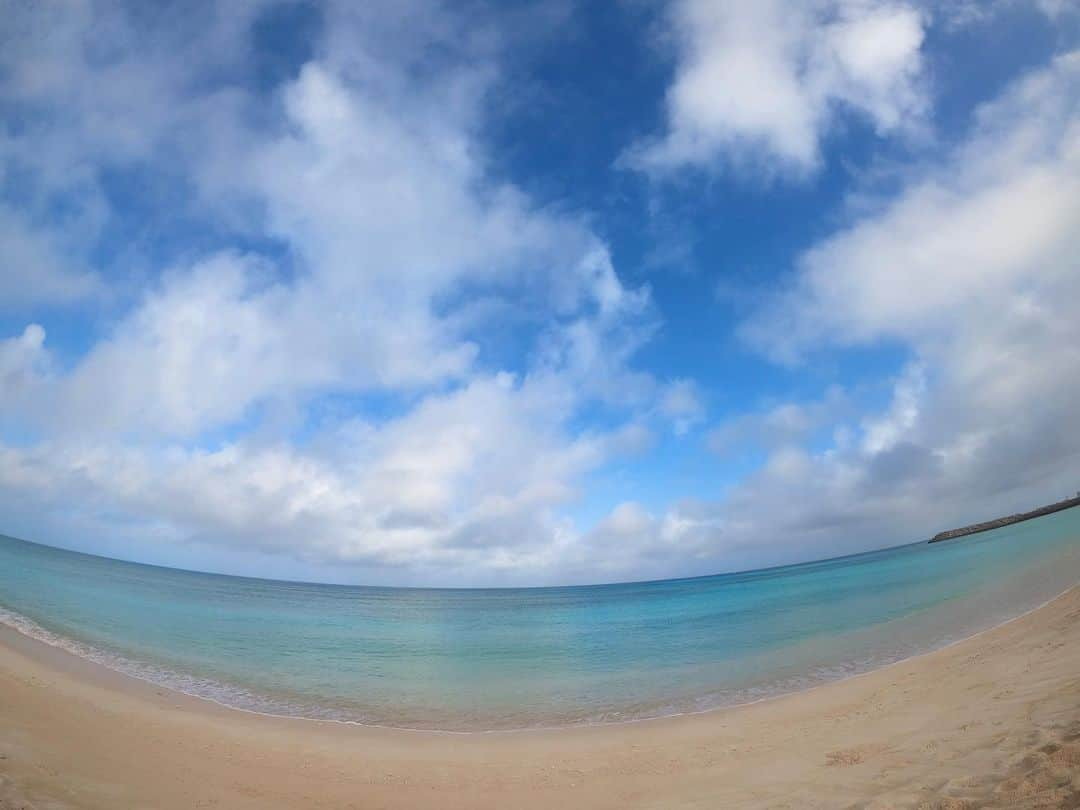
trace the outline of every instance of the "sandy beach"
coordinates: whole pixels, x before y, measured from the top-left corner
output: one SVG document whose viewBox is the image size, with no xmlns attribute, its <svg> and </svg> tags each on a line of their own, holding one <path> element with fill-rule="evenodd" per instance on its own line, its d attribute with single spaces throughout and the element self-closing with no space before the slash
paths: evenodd
<svg viewBox="0 0 1080 810">
<path fill-rule="evenodd" d="M 871 808 L 1080 807 L 1080 587 L 1039 610 L 947 648 L 858 677 L 756 704 L 697 715 L 612 726 L 466 735 L 402 731 L 268 717 L 229 709 L 132 679 L 4 629 L 0 635 L 0 807 L 7 808 L 301 808 L 670 808 L 674 807 Z"/>
</svg>

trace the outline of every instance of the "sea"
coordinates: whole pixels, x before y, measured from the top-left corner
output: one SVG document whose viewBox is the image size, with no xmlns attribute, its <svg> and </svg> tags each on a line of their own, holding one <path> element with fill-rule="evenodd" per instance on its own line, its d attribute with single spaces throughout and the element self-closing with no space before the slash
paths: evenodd
<svg viewBox="0 0 1080 810">
<path fill-rule="evenodd" d="M 137 678 L 240 709 L 310 719 L 451 732 L 473 732 L 633 721 L 752 702 L 866 672 L 961 640 L 1040 606 L 1080 581 L 1080 507 L 982 534 L 936 544 L 925 542 L 813 563 L 697 578 L 589 586 L 497 589 L 392 588 L 299 583 L 200 573 L 114 560 L 0 536 L 0 621 L 21 632 Z"/>
</svg>

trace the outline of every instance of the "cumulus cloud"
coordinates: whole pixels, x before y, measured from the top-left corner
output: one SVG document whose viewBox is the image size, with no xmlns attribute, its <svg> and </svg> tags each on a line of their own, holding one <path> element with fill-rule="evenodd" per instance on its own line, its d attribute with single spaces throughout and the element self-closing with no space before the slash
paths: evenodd
<svg viewBox="0 0 1080 810">
<path fill-rule="evenodd" d="M 35 383 L 39 380 L 48 358 L 44 348 L 45 330 L 38 324 L 29 324 L 20 335 L 0 341 L 0 390 L 6 399 L 13 398 L 28 386 Z"/>
<path fill-rule="evenodd" d="M 747 339 L 780 360 L 793 360 L 812 347 L 899 338 L 927 345 L 933 336 L 955 334 L 958 327 L 992 328 L 992 315 L 1016 318 L 1034 302 L 1050 304 L 1053 290 L 1076 276 L 1078 197 L 1077 94 L 1080 54 L 1073 53 L 1057 58 L 1051 67 L 1022 80 L 1001 98 L 980 109 L 974 133 L 943 165 L 929 167 L 911 180 L 903 194 L 880 213 L 834 235 L 804 255 L 795 285 L 744 327 Z"/>
<path fill-rule="evenodd" d="M 235 441 L 211 450 L 175 445 L 155 448 L 109 445 L 84 440 L 5 449 L 0 464 L 0 481 L 10 508 L 13 494 L 60 513 L 72 502 L 87 512 L 128 514 L 128 525 L 113 528 L 143 538 L 163 523 L 188 541 L 291 555 L 304 559 L 364 566 L 369 571 L 407 567 L 412 575 L 442 576 L 447 581 L 483 580 L 502 567 L 514 571 L 542 569 L 558 551 L 557 538 L 571 528 L 556 510 L 576 498 L 575 484 L 582 474 L 613 456 L 633 451 L 639 440 L 636 427 L 605 433 L 568 434 L 565 422 L 575 397 L 553 378 L 517 381 L 503 374 L 473 379 L 466 387 L 425 399 L 416 409 L 392 420 L 376 424 L 353 417 L 317 435 L 301 448 L 286 442 Z"/>
<path fill-rule="evenodd" d="M 57 145 L 55 161 L 140 167 L 146 160 L 177 161 L 197 184 L 185 202 L 197 216 L 228 222 L 237 230 L 220 250 L 155 269 L 127 312 L 75 368 L 47 409 L 67 430 L 123 430 L 189 437 L 239 419 L 268 398 L 301 397 L 332 391 L 418 390 L 435 385 L 465 382 L 478 358 L 485 310 L 508 320 L 521 299 L 530 303 L 518 320 L 545 323 L 543 345 L 572 353 L 591 386 L 608 384 L 649 329 L 643 320 L 649 293 L 624 287 L 611 264 L 607 248 L 579 218 L 542 211 L 511 185 L 490 176 L 472 136 L 493 66 L 464 57 L 421 71 L 409 62 L 418 47 L 460 47 L 462 24 L 433 9 L 421 25 L 402 26 L 397 16 L 328 5 L 330 36 L 319 53 L 273 93 L 281 118 L 249 122 L 256 100 L 230 77 L 244 67 L 239 57 L 208 53 L 229 42 L 228 54 L 240 54 L 258 6 L 213 18 L 206 37 L 189 38 L 188 32 L 146 31 L 150 46 L 140 49 L 130 16 L 109 6 L 67 21 L 56 34 L 71 50 L 26 56 L 44 78 L 23 69 L 9 78 L 9 96 L 49 112 L 61 106 L 66 126 L 58 130 L 51 115 L 30 116 L 44 143 L 66 139 L 70 155 Z M 290 263 L 230 247 L 254 238 L 279 240 L 288 246 Z M 105 118 L 97 104 L 82 104 L 76 91 L 98 85 L 118 109 Z M 214 136 L 197 152 L 186 142 L 198 120 L 214 120 Z M 54 195 L 70 193 L 51 160 L 37 181 Z M 88 52 L 99 45 L 90 32 L 109 41 L 112 59 L 100 65 Z M 20 161 L 38 145 L 10 145 Z M 120 93 L 127 82 L 150 85 L 144 92 Z M 191 54 L 194 72 L 177 62 L 176 52 Z M 199 95 L 189 85 L 209 81 L 212 92 Z M 50 276 L 37 267 L 33 277 L 44 285 Z M 115 126 L 137 131 L 128 143 Z M 406 57 L 383 52 L 394 41 Z"/>
<path fill-rule="evenodd" d="M 489 171 L 477 133 L 488 88 L 498 75 L 497 48 L 462 18 L 426 6 L 408 19 L 385 8 L 325 5 L 323 33 L 306 58 L 267 92 L 251 88 L 248 41 L 262 4 L 210 13 L 205 31 L 137 22 L 123 7 L 105 3 L 76 8 L 48 39 L 40 33 L 59 9 L 46 4 L 24 8 L 15 27 L 58 47 L 9 54 L 2 96 L 23 119 L 24 133 L 4 142 L 0 157 L 28 178 L 21 191 L 27 210 L 61 199 L 86 222 L 73 231 L 77 248 L 90 254 L 112 227 L 157 226 L 154 210 L 117 210 L 98 181 L 105 170 L 145 172 L 170 193 L 198 239 L 160 264 L 143 256 L 114 316 L 82 355 L 61 362 L 38 325 L 3 343 L 0 353 L 5 424 L 39 438 L 4 447 L 0 460 L 5 505 L 21 526 L 28 515 L 82 515 L 65 529 L 123 535 L 135 549 L 148 538 L 291 555 L 323 564 L 347 563 L 377 579 L 394 567 L 434 578 L 488 581 L 504 569 L 521 577 L 549 566 L 578 535 L 559 511 L 579 498 L 582 477 L 605 462 L 643 447 L 662 386 L 630 361 L 655 328 L 648 289 L 624 285 L 606 247 L 581 216 L 544 209 Z M 493 318 L 527 348 L 508 369 L 491 363 Z M 604 411 L 605 428 L 589 429 L 578 418 L 585 407 Z M 692 419 L 684 397 L 673 419 Z M 209 119 L 214 131 L 202 139 L 196 125 Z M 391 414 L 365 405 L 382 400 Z M 39 261 L 33 278 L 49 278 Z"/>
<path fill-rule="evenodd" d="M 880 136 L 917 128 L 928 108 L 921 53 L 925 24 L 924 13 L 905 3 L 841 0 L 741 2 L 722 0 L 677 0 L 672 11 L 676 58 L 675 76 L 667 94 L 667 130 L 660 138 L 637 144 L 623 157 L 629 164 L 650 172 L 747 162 L 805 175 L 820 163 L 820 144 L 841 113 L 851 112 L 870 124 Z"/>
<path fill-rule="evenodd" d="M 857 391 L 835 388 L 814 401 L 772 402 L 715 427 L 707 440 L 719 455 L 752 443 L 766 459 L 761 469 L 710 499 L 677 499 L 666 508 L 626 500 L 592 526 L 572 519 L 593 474 L 644 449 L 663 431 L 690 438 L 708 416 L 698 382 L 643 372 L 634 359 L 659 326 L 648 286 L 628 284 L 586 215 L 536 202 L 492 167 L 482 130 L 500 71 L 498 34 L 488 25 L 433 5 L 325 4 L 307 50 L 279 67 L 273 87 L 259 85 L 250 41 L 265 4 L 208 5 L 207 14 L 148 21 L 121 5 L 19 5 L 0 49 L 0 104 L 11 125 L 0 138 L 0 164 L 11 189 L 0 209 L 0 230 L 11 247 L 0 273 L 0 298 L 17 320 L 0 342 L 0 511 L 32 538 L 73 542 L 116 537 L 128 554 L 154 543 L 291 556 L 353 580 L 476 583 L 575 581 L 691 573 L 781 561 L 903 540 L 963 517 L 990 491 L 1004 508 L 1037 502 L 1076 473 L 1072 405 L 1078 399 L 1078 164 L 1075 55 L 1063 56 L 982 108 L 970 137 L 943 159 L 905 175 L 900 190 L 803 254 L 790 283 L 741 327 L 748 345 L 788 365 L 820 352 L 890 343 L 911 356 L 890 382 L 889 403 L 869 412 Z M 920 123 L 926 106 L 921 50 L 926 14 L 901 3 L 734 4 L 680 0 L 674 8 L 678 58 L 666 133 L 626 157 L 650 172 L 752 156 L 804 174 L 819 164 L 822 142 L 845 110 L 886 135 Z M 45 318 L 52 306 L 92 299 L 100 309 L 79 350 Z M 108 284 L 89 258 L 108 256 Z"/>
<path fill-rule="evenodd" d="M 1075 428 L 1075 403 L 1080 401 L 1080 328 L 1074 312 L 1080 297 L 1080 126 L 1080 54 L 1070 52 L 1024 78 L 979 111 L 974 132 L 946 160 L 913 173 L 900 195 L 806 252 L 789 290 L 779 293 L 744 326 L 745 337 L 780 361 L 794 362 L 827 346 L 856 347 L 887 341 L 904 346 L 913 358 L 893 379 L 891 401 L 877 413 L 791 402 L 718 429 L 713 440 L 718 451 L 749 435 L 766 436 L 767 460 L 761 470 L 738 484 L 715 506 L 722 513 L 715 540 L 765 550 L 785 540 L 811 556 L 919 538 L 946 526 L 984 516 L 988 493 L 1001 513 L 1022 509 L 1076 491 L 1080 445 Z M 811 425 L 834 434 L 823 447 L 804 440 Z"/>
</svg>

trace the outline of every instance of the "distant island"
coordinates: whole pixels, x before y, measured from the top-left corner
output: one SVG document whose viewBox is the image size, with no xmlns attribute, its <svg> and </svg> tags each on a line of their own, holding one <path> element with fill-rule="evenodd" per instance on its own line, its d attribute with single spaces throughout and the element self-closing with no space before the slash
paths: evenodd
<svg viewBox="0 0 1080 810">
<path fill-rule="evenodd" d="M 1080 505 L 1080 492 L 1075 496 L 1028 512 L 1020 513 L 939 533 L 928 541 L 932 543 L 954 539 L 1002 527 L 1057 512 Z"/>
</svg>

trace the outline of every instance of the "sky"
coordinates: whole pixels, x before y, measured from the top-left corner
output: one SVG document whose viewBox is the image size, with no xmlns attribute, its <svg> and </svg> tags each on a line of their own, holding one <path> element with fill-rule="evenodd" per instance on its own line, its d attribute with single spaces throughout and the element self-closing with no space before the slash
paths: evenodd
<svg viewBox="0 0 1080 810">
<path fill-rule="evenodd" d="M 1080 4 L 1068 0 L 630 0 L 597 4 L 581 0 L 162 3 L 0 0 L 0 533 L 71 548 L 165 565 L 279 578 L 396 585 L 517 586 L 692 576 L 835 556 L 924 539 L 938 530 L 1056 501 L 1080 488 Z"/>
</svg>

